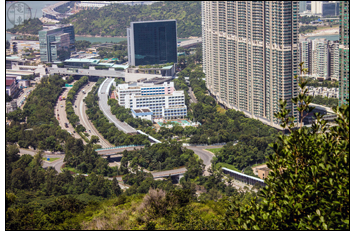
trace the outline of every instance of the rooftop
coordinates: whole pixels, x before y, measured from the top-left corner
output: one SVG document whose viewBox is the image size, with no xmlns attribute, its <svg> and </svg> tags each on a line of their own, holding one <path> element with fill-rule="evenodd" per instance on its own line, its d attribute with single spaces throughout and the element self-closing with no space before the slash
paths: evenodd
<svg viewBox="0 0 350 231">
<path fill-rule="evenodd" d="M 12 83 L 16 80 L 6 80 L 6 86 L 8 86 L 12 85 Z"/>
<path fill-rule="evenodd" d="M 134 112 L 138 114 L 139 113 L 145 113 L 152 112 L 152 110 L 147 107 L 148 108 L 136 108 L 132 109 Z"/>
<path fill-rule="evenodd" d="M 70 58 L 71 59 L 67 59 L 63 62 L 79 62 L 92 63 L 96 64 L 99 63 L 100 60 L 98 59 L 84 59 Z"/>
</svg>

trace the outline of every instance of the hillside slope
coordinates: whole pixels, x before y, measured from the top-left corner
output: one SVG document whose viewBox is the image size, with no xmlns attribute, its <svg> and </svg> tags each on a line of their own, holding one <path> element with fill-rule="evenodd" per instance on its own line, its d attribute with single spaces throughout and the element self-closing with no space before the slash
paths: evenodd
<svg viewBox="0 0 350 231">
<path fill-rule="evenodd" d="M 99 9 L 83 10 L 76 14 L 62 21 L 62 23 L 72 23 L 75 28 L 75 33 L 79 35 L 106 36 L 126 36 L 126 28 L 130 26 L 130 22 L 139 21 L 164 20 L 173 19 L 177 19 L 177 34 L 179 38 L 186 38 L 192 36 L 201 37 L 201 3 L 198 1 L 188 1 L 184 2 L 178 1 L 172 1 L 170 2 L 160 2 L 145 6 L 138 5 L 134 6 L 115 4 Z"/>
</svg>

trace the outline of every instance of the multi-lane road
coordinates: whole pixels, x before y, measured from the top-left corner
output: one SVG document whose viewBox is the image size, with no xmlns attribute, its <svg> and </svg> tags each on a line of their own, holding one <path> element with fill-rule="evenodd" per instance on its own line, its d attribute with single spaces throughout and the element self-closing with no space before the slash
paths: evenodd
<svg viewBox="0 0 350 231">
<path fill-rule="evenodd" d="M 192 103 L 197 103 L 198 102 L 194 94 L 194 92 L 193 92 L 191 87 L 190 86 L 188 92 Z"/>
<path fill-rule="evenodd" d="M 76 99 L 73 106 L 76 115 L 78 115 L 80 122 L 86 129 L 90 136 L 94 135 L 98 137 L 99 139 L 99 143 L 102 147 L 103 148 L 112 147 L 115 145 L 110 144 L 97 130 L 88 118 L 88 117 L 85 111 L 87 109 L 85 104 L 83 100 L 91 90 L 96 83 L 94 82 L 89 82 L 89 83 L 82 87 L 76 96 Z M 85 93 L 84 95 L 83 91 L 84 89 Z"/>
<path fill-rule="evenodd" d="M 22 89 L 20 94 L 17 99 L 14 100 L 17 100 L 17 106 L 21 108 L 22 110 L 24 106 L 24 105 L 26 102 L 26 100 L 23 100 L 24 98 L 24 97 L 28 97 L 29 93 L 33 90 L 35 89 L 32 87 L 28 87 L 30 88 L 26 88 Z M 24 104 L 20 105 L 20 102 L 22 102 L 22 99 L 23 101 L 23 103 Z"/>
<path fill-rule="evenodd" d="M 75 133 L 75 131 L 71 124 L 69 122 L 67 118 L 66 111 L 66 101 L 64 100 L 61 101 L 58 99 L 57 103 L 54 109 L 55 111 L 55 115 L 59 122 L 60 127 L 65 130 L 71 133 L 73 137 L 77 138 L 81 138 L 79 134 Z M 66 88 L 61 95 L 62 98 L 63 96 L 66 98 L 70 89 L 71 88 Z M 68 128 L 65 127 L 65 123 L 68 123 Z M 83 139 L 83 143 L 86 144 L 86 143 Z"/>
<path fill-rule="evenodd" d="M 108 101 L 108 97 L 109 89 L 112 84 L 114 80 L 114 78 L 107 78 L 101 85 L 98 91 L 99 102 L 99 106 L 101 110 L 110 122 L 115 124 L 117 128 L 125 133 L 132 134 L 137 134 L 136 130 L 126 123 L 119 121 L 111 112 L 110 107 L 107 102 Z"/>
</svg>

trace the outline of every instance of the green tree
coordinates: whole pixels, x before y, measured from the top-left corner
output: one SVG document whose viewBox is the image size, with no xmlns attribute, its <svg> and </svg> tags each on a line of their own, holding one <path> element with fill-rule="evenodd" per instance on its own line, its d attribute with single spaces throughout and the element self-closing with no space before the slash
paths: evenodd
<svg viewBox="0 0 350 231">
<path fill-rule="evenodd" d="M 280 100 L 281 111 L 274 115 L 281 120 L 281 126 L 285 128 L 290 132 L 289 136 L 283 135 L 279 136 L 279 141 L 272 144 L 274 154 L 270 156 L 267 165 L 272 171 L 264 182 L 268 185 L 261 192 L 261 202 L 254 201 L 248 205 L 241 207 L 236 199 L 232 201 L 225 216 L 225 228 L 250 229 L 349 229 L 349 165 L 348 161 L 349 145 L 349 105 L 333 108 L 337 116 L 335 120 L 336 126 L 327 126 L 327 121 L 322 119 L 322 115 L 315 113 L 317 119 L 310 129 L 295 125 L 295 118 L 289 115 L 290 111 L 287 107 L 286 101 Z M 305 89 L 306 81 L 301 78 L 299 85 L 303 91 L 291 101 L 298 106 L 302 121 L 306 114 L 314 109 L 309 106 L 312 98 L 306 95 L 307 89 Z"/>
</svg>

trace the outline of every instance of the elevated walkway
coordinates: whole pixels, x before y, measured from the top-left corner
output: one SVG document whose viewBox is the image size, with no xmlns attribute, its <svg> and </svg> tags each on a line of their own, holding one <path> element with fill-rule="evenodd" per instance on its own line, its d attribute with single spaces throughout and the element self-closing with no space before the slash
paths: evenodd
<svg viewBox="0 0 350 231">
<path fill-rule="evenodd" d="M 235 180 L 238 180 L 243 182 L 247 184 L 254 185 L 257 183 L 258 183 L 263 187 L 267 186 L 266 185 L 264 181 L 264 180 L 238 172 L 224 167 L 222 167 L 223 173 L 228 174 L 233 177 L 234 177 Z"/>
<path fill-rule="evenodd" d="M 145 133 L 140 130 L 137 130 L 137 132 L 143 135 L 146 135 L 148 138 L 156 143 L 160 143 L 162 142 L 149 135 Z"/>
</svg>

